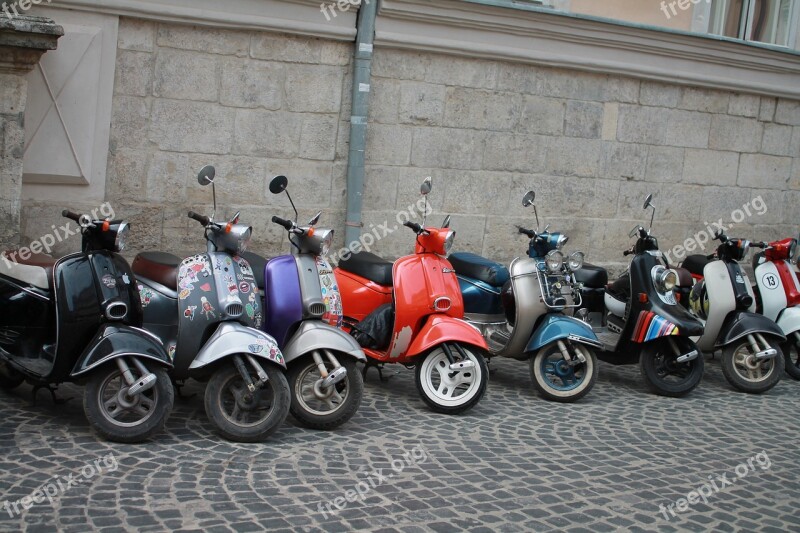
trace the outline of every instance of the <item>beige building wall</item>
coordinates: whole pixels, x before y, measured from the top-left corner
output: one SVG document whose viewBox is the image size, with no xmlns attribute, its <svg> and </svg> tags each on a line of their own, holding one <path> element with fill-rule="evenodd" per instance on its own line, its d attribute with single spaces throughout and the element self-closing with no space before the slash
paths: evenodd
<svg viewBox="0 0 800 533">
<path fill-rule="evenodd" d="M 687 31 L 691 31 L 694 10 L 694 6 L 690 3 L 690 8 L 682 11 L 674 0 L 667 0 L 663 2 L 667 9 L 668 17 L 662 9 L 662 0 L 570 0 L 569 11 L 576 13 L 662 27 Z M 669 7 L 669 3 L 675 3 L 676 16 Z"/>
</svg>

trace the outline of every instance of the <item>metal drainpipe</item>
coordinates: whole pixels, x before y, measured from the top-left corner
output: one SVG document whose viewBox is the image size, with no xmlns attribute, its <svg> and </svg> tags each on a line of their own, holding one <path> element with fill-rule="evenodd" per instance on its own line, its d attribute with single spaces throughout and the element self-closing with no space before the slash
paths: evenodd
<svg viewBox="0 0 800 533">
<path fill-rule="evenodd" d="M 363 190 L 365 175 L 365 159 L 366 139 L 375 25 L 378 8 L 378 0 L 362 0 L 358 15 L 357 34 L 354 55 L 354 67 L 350 137 L 347 179 L 347 207 L 345 237 L 345 246 L 359 240 L 361 235 Z"/>
</svg>

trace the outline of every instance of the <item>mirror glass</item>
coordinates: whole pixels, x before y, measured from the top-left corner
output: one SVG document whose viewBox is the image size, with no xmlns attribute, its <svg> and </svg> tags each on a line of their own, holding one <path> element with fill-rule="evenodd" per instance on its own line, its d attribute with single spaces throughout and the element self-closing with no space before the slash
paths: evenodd
<svg viewBox="0 0 800 533">
<path fill-rule="evenodd" d="M 321 217 L 322 213 L 320 210 L 309 222 L 309 226 L 315 226 L 319 221 Z"/>
<path fill-rule="evenodd" d="M 651 203 L 654 195 L 650 194 L 646 197 L 645 203 L 644 201 L 643 209 L 647 209 L 647 208 L 651 207 Z"/>
<path fill-rule="evenodd" d="M 236 213 L 232 219 L 231 220 L 231 224 L 238 224 L 239 222 L 240 216 L 240 212 L 236 212 Z"/>
<path fill-rule="evenodd" d="M 280 175 L 273 178 L 270 183 L 269 189 L 272 194 L 279 194 L 285 190 L 288 185 L 288 179 L 285 175 Z"/>
<path fill-rule="evenodd" d="M 202 168 L 198 174 L 197 178 L 198 182 L 201 186 L 206 186 L 212 183 L 215 177 L 215 167 L 211 165 L 207 165 Z"/>
<path fill-rule="evenodd" d="M 535 192 L 533 191 L 528 191 L 524 196 L 522 202 L 523 207 L 528 207 L 534 204 L 535 198 Z"/>
<path fill-rule="evenodd" d="M 451 219 L 451 215 L 447 215 L 444 220 L 442 227 L 446 229 L 450 227 Z"/>
<path fill-rule="evenodd" d="M 422 195 L 426 195 L 430 193 L 432 189 L 432 177 L 427 177 L 423 183 L 420 189 L 420 191 Z"/>
</svg>

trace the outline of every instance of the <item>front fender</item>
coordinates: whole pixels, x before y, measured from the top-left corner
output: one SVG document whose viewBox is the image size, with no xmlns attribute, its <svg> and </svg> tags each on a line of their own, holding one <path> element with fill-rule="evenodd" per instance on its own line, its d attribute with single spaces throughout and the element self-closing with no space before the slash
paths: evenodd
<svg viewBox="0 0 800 533">
<path fill-rule="evenodd" d="M 362 349 L 352 336 L 319 320 L 308 320 L 302 322 L 300 326 L 283 349 L 283 354 L 286 364 L 290 363 L 300 357 L 315 350 L 325 349 L 349 355 L 362 362 L 366 362 L 366 357 Z"/>
<path fill-rule="evenodd" d="M 233 354 L 249 354 L 286 368 L 283 356 L 276 341 L 270 336 L 263 332 L 243 325 L 237 322 L 223 322 L 206 343 L 197 355 L 190 366 L 190 370 L 196 370 L 205 367 Z"/>
<path fill-rule="evenodd" d="M 166 368 L 172 368 L 172 363 L 159 339 L 145 330 L 126 325 L 112 324 L 103 324 L 77 361 L 70 375 L 74 378 L 84 375 L 103 364 L 114 359 L 125 356 L 131 356 L 152 361 Z"/>
<path fill-rule="evenodd" d="M 764 316 L 745 311 L 729 312 L 724 322 L 714 346 L 716 350 L 727 345 L 745 336 L 755 333 L 759 333 L 771 335 L 779 338 L 781 343 L 786 340 L 784 333 L 775 322 Z"/>
<path fill-rule="evenodd" d="M 779 316 L 777 324 L 783 332 L 787 336 L 795 332 L 800 331 L 800 307 L 790 307 L 783 310 Z"/>
<path fill-rule="evenodd" d="M 598 340 L 595 334 L 590 326 L 584 322 L 574 317 L 569 317 L 559 314 L 551 313 L 546 316 L 535 330 L 528 343 L 525 350 L 526 353 L 535 352 L 547 345 L 553 342 L 566 339 L 591 346 L 595 348 L 602 348 L 603 346 Z"/>
<path fill-rule="evenodd" d="M 463 320 L 444 315 L 434 315 L 428 319 L 414 339 L 406 353 L 406 357 L 412 357 L 425 352 L 436 346 L 446 342 L 456 342 L 475 346 L 483 350 L 489 351 L 484 338 L 478 330 Z"/>
</svg>

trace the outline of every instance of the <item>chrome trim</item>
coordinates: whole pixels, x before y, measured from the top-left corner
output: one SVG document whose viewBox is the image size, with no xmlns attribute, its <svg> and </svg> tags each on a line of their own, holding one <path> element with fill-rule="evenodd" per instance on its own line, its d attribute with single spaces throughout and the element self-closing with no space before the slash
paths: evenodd
<svg viewBox="0 0 800 533">
<path fill-rule="evenodd" d="M 574 334 L 569 334 L 566 338 L 570 341 L 588 345 L 593 347 L 602 349 L 603 345 L 601 342 L 592 340 L 588 338 L 579 336 Z"/>
</svg>

